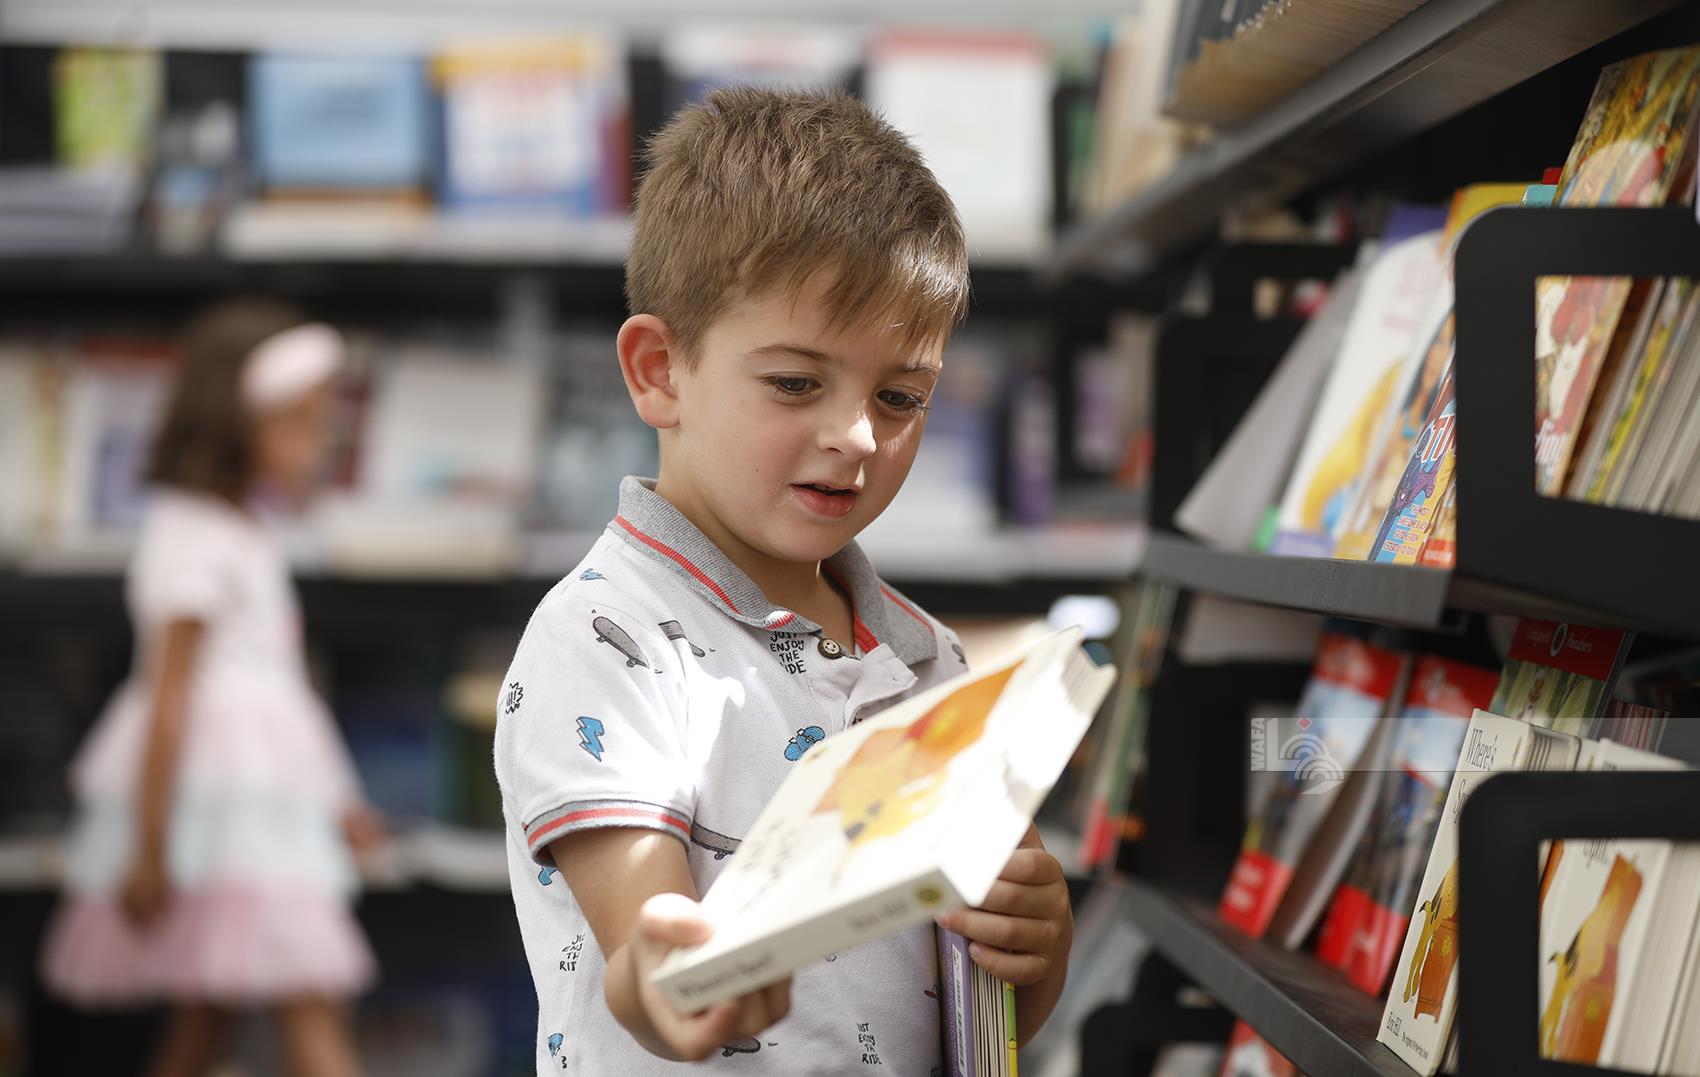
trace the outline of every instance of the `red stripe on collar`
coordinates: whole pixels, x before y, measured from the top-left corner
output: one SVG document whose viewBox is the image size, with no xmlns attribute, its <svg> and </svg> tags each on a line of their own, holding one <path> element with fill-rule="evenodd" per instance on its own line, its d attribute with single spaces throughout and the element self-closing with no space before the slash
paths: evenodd
<svg viewBox="0 0 1700 1077">
<path fill-rule="evenodd" d="M 843 594 L 851 607 L 853 619 L 853 630 L 856 644 L 864 653 L 869 652 L 879 645 L 879 640 L 868 626 L 862 620 L 857 609 L 853 590 L 832 567 L 823 561 L 821 567 L 837 585 L 838 590 Z"/>
<path fill-rule="evenodd" d="M 933 630 L 930 623 L 924 616 L 885 585 L 881 584 L 881 591 L 887 598 L 927 628 L 929 633 Z"/>
<path fill-rule="evenodd" d="M 735 614 L 741 614 L 724 590 L 689 560 L 673 548 L 641 531 L 621 515 L 616 515 L 613 520 L 634 537 L 653 549 L 676 562 L 711 591 Z"/>
</svg>

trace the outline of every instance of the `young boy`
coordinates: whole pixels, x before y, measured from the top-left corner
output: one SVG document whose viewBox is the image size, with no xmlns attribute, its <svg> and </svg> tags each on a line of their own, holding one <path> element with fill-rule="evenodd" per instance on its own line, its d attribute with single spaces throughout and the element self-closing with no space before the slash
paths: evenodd
<svg viewBox="0 0 1700 1077">
<path fill-rule="evenodd" d="M 514 900 L 540 1003 L 537 1071 L 627 1075 L 675 1072 L 675 1061 L 704 1059 L 738 1074 L 841 1074 L 877 1064 L 888 1074 L 927 1077 L 940 1071 L 934 931 L 930 925 L 836 954 L 773 986 L 695 1014 L 677 1014 L 647 980 L 666 950 L 708 937 L 697 903 L 785 775 L 819 739 L 961 672 L 966 664 L 954 634 L 882 582 L 852 539 L 891 502 L 915 457 L 946 338 L 967 304 L 967 257 L 960 226 L 948 197 L 906 140 L 851 97 L 724 89 L 677 116 L 650 145 L 626 276 L 632 314 L 617 334 L 618 358 L 637 413 L 660 433 L 659 478 L 623 480 L 619 512 L 583 562 L 543 599 L 521 640 L 498 705 L 495 763 L 503 798 Z M 1073 928 L 1061 869 L 1030 831 L 983 906 L 944 918 L 972 941 L 975 961 L 1017 986 L 1017 1026 L 1023 1041 L 1039 1029 L 1061 991 Z"/>
</svg>

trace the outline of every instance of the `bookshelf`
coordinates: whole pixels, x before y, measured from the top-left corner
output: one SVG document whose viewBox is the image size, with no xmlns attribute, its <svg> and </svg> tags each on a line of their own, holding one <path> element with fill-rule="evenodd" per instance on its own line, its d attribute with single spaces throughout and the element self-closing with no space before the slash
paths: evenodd
<svg viewBox="0 0 1700 1077">
<path fill-rule="evenodd" d="M 1700 276 L 1700 230 L 1691 208 L 1494 211 L 1468 230 L 1457 254 L 1457 365 L 1459 381 L 1458 558 L 1454 570 L 1226 552 L 1159 530 L 1148 541 L 1141 570 L 1192 591 L 1405 628 L 1449 631 L 1462 623 L 1453 611 L 1484 611 L 1616 626 L 1670 640 L 1700 640 L 1700 576 L 1691 569 L 1692 551 L 1700 546 L 1700 522 L 1540 496 L 1534 491 L 1534 364 L 1508 358 L 1534 355 L 1533 293 L 1537 276 Z M 1203 672 L 1182 667 L 1159 678 L 1148 749 L 1152 776 L 1145 806 L 1155 844 L 1145 854 L 1156 869 L 1131 889 L 1123 913 L 1145 932 L 1168 969 L 1149 975 L 1195 983 L 1309 1072 L 1407 1074 L 1408 1068 L 1374 1040 L 1383 1000 L 1360 994 L 1304 952 L 1289 952 L 1243 937 L 1216 919 L 1213 901 L 1196 898 L 1219 883 L 1206 862 L 1230 845 L 1243 763 L 1221 750 L 1234 731 L 1230 705 L 1198 694 Z M 1504 1034 L 1506 1013 L 1535 1013 L 1534 876 L 1522 870 L 1543 837 L 1600 835 L 1695 836 L 1695 775 L 1520 774 L 1493 778 L 1471 802 L 1464 823 L 1465 950 L 1483 955 L 1460 965 L 1461 1028 L 1467 1030 L 1462 1075 L 1608 1072 L 1539 1062 L 1530 1042 Z M 1231 804 L 1200 808 L 1199 784 Z M 1272 698 L 1265 689 L 1247 687 L 1239 701 Z M 1160 720 L 1189 705 L 1186 724 Z M 1255 367 L 1265 356 L 1254 350 L 1244 360 Z"/>
<path fill-rule="evenodd" d="M 1172 173 L 1097 218 L 1082 221 L 1062 236 L 1043 269 L 1050 279 L 1095 266 L 1151 271 L 1163 265 L 1166 257 L 1208 238 L 1224 212 L 1241 205 L 1274 206 L 1383 148 L 1408 139 L 1676 5 L 1675 0 L 1431 0 L 1311 81 L 1244 124 L 1223 132 L 1186 157 Z"/>
<path fill-rule="evenodd" d="M 1409 1077 L 1409 1068 L 1374 1038 L 1381 1014 L 1381 1001 L 1356 989 L 1336 971 L 1322 967 L 1305 954 L 1286 951 L 1262 941 L 1249 939 L 1219 921 L 1210 902 L 1145 882 L 1128 881 L 1122 911 L 1145 931 L 1156 951 L 1183 970 L 1212 997 L 1246 1021 L 1304 1072 L 1340 1077 Z"/>
</svg>

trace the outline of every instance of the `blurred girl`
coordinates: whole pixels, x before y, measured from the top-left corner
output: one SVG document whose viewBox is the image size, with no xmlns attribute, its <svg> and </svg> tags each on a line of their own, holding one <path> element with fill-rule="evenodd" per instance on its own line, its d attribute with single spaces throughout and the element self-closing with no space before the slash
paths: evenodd
<svg viewBox="0 0 1700 1077">
<path fill-rule="evenodd" d="M 348 906 L 356 880 L 350 849 L 372 842 L 378 832 L 333 721 L 308 685 L 298 610 L 284 558 L 250 508 L 257 494 L 303 502 L 320 474 L 342 344 L 335 331 L 270 302 L 230 302 L 201 317 L 185 334 L 179 380 L 151 454 L 148 477 L 157 486 L 126 579 L 136 642 L 132 674 L 102 715 L 73 763 L 71 777 L 78 810 L 67 856 L 67 897 L 49 932 L 42 971 L 49 985 L 85 1004 L 165 1000 L 175 1007 L 149 1073 L 182 1077 L 206 1073 L 220 1057 L 234 1010 L 257 1004 L 277 1007 L 291 1071 L 325 1077 L 356 1073 L 357 1064 L 343 1003 L 372 981 L 374 961 Z"/>
</svg>

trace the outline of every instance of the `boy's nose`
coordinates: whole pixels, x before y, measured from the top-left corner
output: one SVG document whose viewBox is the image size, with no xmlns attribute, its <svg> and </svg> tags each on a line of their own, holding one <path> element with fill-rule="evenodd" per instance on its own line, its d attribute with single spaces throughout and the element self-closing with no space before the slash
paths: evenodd
<svg viewBox="0 0 1700 1077">
<path fill-rule="evenodd" d="M 873 433 L 871 418 L 865 408 L 858 408 L 853 414 L 830 424 L 822 431 L 822 447 L 828 451 L 837 452 L 857 461 L 872 454 L 876 446 Z"/>
</svg>

